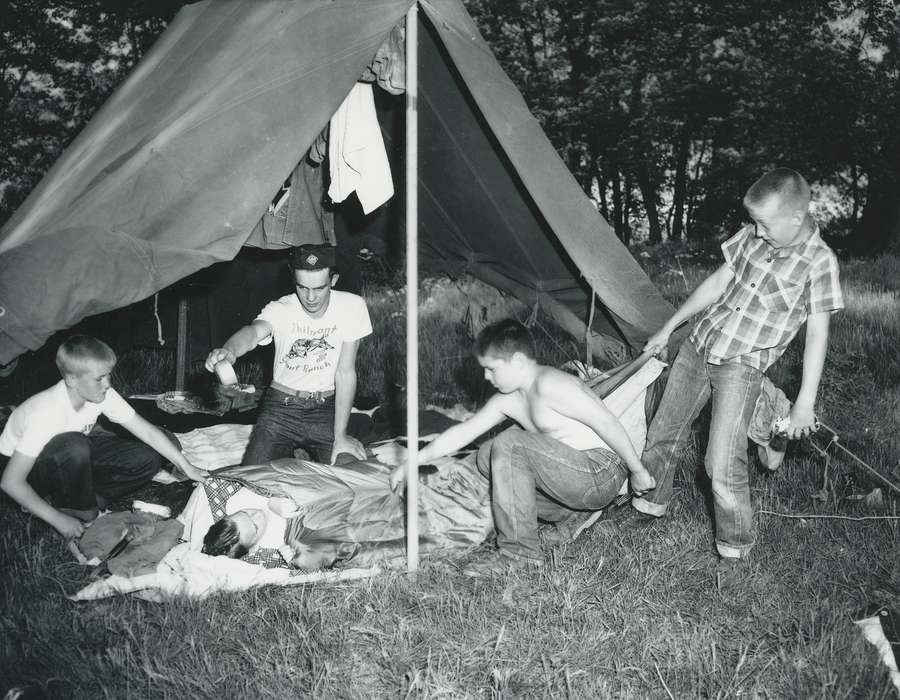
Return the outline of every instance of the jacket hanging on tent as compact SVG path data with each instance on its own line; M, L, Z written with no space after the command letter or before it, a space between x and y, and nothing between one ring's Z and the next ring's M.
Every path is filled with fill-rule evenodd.
M245 245L269 249L273 248L326 243L336 245L333 213L323 207L325 166L312 164L304 157L296 166L291 176L287 202L276 211L267 211L254 228Z

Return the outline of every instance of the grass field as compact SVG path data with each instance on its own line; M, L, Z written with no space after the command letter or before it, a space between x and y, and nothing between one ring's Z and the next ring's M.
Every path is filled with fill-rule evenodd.
M197 601L179 599L160 604L124 597L74 605L64 597L88 582L87 573L68 559L58 537L5 500L0 505L0 605L0 690L27 686L35 697L86 698L492 697L653 698L894 698L887 674L850 619L870 603L883 603L900 613L900 522L896 499L883 487L881 503L847 498L869 493L878 484L831 449L826 458L808 445L793 446L778 473L752 472L758 539L746 578L733 589L718 591L713 578L715 559L706 485L700 465L704 432L700 426L684 454L670 517L643 532L620 531L614 521L598 524L576 542L550 551L544 571L477 582L460 576L456 560L426 560L417 575L391 574L361 583L288 589L269 588ZM900 481L900 303L900 259L844 262L842 267L847 309L833 320L830 352L822 382L820 416L854 452L896 482ZM532 311L471 281L437 279L423 286L421 385L424 399L445 405L479 403L486 391L467 350L470 336L487 320L511 314L527 319ZM402 296L372 289L371 307L377 335L360 356L361 392L388 399L403 391ZM716 262L706 254L669 250L640 259L669 300L680 302ZM172 360L123 357L116 380L128 390L164 390ZM545 362L562 362L584 352L540 317L537 332ZM800 349L794 346L770 374L792 396L800 382ZM134 380L144 363L153 364L152 382Z

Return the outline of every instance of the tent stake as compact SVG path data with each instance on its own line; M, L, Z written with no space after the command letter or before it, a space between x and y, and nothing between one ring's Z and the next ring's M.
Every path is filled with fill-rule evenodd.
M406 216L406 224L407 340L406 379L408 464L407 469L407 564L409 571L417 571L419 562L418 531L418 440L419 436L418 405L419 394L418 379L418 225L417 186L418 181L417 162L418 153L417 144L418 131L417 112L417 3L413 2L406 16Z

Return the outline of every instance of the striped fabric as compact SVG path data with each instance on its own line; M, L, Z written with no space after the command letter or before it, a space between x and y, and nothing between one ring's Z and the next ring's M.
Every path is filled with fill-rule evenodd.
M722 244L723 255L734 276L722 296L705 311L693 328L690 339L712 364L735 363L745 364L764 371L780 357L810 314L833 311L843 308L837 258L821 238L817 227L807 239L789 247L775 248L755 236L754 225L748 225Z

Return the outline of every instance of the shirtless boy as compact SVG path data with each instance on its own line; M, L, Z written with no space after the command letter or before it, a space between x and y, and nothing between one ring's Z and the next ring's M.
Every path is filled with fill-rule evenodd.
M476 462L480 472L492 480L492 505L499 555L474 563L464 573L473 577L532 566L542 566L544 560L538 532L538 519L558 524L583 512L601 509L611 502L627 477L634 492L641 494L656 486L653 478L642 465L622 425L597 396L577 377L536 362L534 343L527 329L519 322L508 318L485 327L477 338L475 350L486 380L498 390L471 418L448 429L418 453L421 464L458 451L489 430L508 419L517 423L480 447ZM393 472L390 485L398 489L405 477L405 465Z

